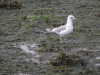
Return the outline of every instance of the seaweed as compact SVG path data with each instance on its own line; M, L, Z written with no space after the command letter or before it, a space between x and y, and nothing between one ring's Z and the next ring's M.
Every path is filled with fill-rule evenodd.
M62 23L51 23L49 27L53 26L54 27L58 27L62 25Z
M17 0L16 0L12 2L8 3L8 0L4 0L6 1L2 1L2 3L0 3L0 8L4 8L11 9L19 9L23 6L22 5L20 2L19 4Z
M38 52L57 52L61 49L59 47L55 47L54 45L47 44L49 43L41 42L43 43L37 45L35 46L42 47L44 49L42 50L38 50Z
M80 74L77 75L83 75L92 74L93 75L98 73L94 70L89 68L85 68L85 70L78 73Z
M58 58L54 59L56 60L50 61L50 64L54 66L55 68L54 69L57 67L59 67L59 69L64 70L65 70L65 66L79 66L77 65L85 67L87 64L85 60L80 58L78 55L66 55L65 53L61 53L60 51L59 56L56 57ZM62 69L62 68L63 68L64 69Z
M7 5L6 3L0 3L0 8L4 8L8 6Z
M100 13L94 13L95 16L100 17Z

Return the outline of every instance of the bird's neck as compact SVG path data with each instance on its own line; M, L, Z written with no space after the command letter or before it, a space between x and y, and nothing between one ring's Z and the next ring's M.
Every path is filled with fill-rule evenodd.
M66 25L69 26L73 26L73 21L69 19L67 19L67 21Z

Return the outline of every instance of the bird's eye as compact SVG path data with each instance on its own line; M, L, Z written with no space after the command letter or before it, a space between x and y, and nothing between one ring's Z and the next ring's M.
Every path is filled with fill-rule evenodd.
M70 18L73 19L73 17Z

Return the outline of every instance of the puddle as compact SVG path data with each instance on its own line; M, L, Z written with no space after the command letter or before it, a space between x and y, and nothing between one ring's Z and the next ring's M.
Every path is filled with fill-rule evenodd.
M35 44L28 44L23 42L18 44L19 48L23 50L24 52L29 53L36 55L36 52L34 51L34 47L37 47L35 42Z
M31 46L31 48L36 47L37 47L36 44L37 46L36 42L35 44L31 44L30 48Z
M38 47L36 46L37 44L36 43L32 44L23 42L21 42L16 44L14 42L13 46L14 44L14 47L21 48L19 49L23 50L23 52L30 54L34 55L33 56L33 58L29 59L25 59L28 60L32 60L34 62L40 63L38 62L40 61L36 59L37 56L37 58L41 56L36 53L34 48Z
M100 66L100 64L95 64L95 66Z
M94 65L97 67L100 66L100 63ZM100 57L97 57L94 59L99 60L100 60Z
M36 55L35 57L40 57L40 55Z
M26 46L28 45L20 45L20 50L21 48L24 52L28 53L37 54L33 51L30 51L28 47Z
M30 74L25 74L20 73L16 74L13 75L28 75Z
M40 63L40 61L34 58L30 58L32 59L25 59L26 61L30 61L38 63Z
M100 57L95 58L98 60L99 58L100 60Z

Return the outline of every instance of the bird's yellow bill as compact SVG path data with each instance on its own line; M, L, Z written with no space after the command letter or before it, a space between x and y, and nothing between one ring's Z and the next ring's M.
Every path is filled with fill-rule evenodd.
M77 20L76 17L75 20Z

